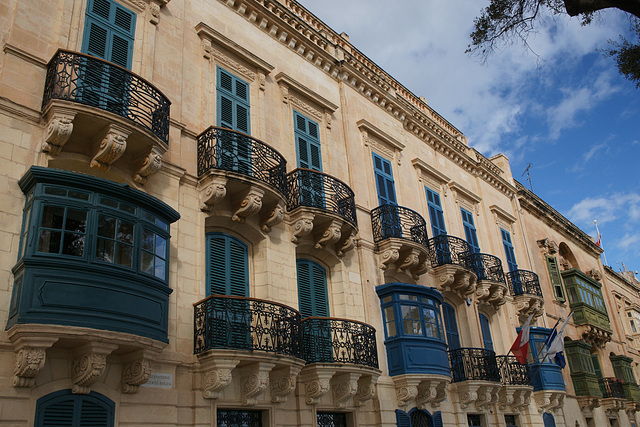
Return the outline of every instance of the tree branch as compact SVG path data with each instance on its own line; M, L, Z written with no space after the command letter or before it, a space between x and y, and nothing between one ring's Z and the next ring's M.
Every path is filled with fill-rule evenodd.
M568 15L572 16L576 16L580 14L586 14L609 8L617 8L634 15L640 18L640 0L564 0L565 7Z

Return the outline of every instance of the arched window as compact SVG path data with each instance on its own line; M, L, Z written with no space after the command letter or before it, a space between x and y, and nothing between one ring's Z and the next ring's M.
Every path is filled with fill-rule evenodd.
M248 249L246 244L234 237L226 234L218 233L207 233L206 259L207 269L206 277L207 289L207 295L223 295L240 296L249 297L248 263Z
M407 413L401 410L396 410L396 415L397 427L443 427L441 413L437 412L432 416L427 410L421 410L417 408L414 408Z
M548 413L544 413L543 416L544 427L556 427L555 419L554 418L552 414Z
M86 395L82 394L72 394L70 389L60 391L51 393L37 400L35 423L36 426L62 426L85 427L112 427L114 424L114 414L115 406L114 402L102 395L93 391Z
M299 308L302 318L312 316L329 317L329 309L326 274L326 270L320 265L313 261L305 259L297 259L297 278L298 286Z

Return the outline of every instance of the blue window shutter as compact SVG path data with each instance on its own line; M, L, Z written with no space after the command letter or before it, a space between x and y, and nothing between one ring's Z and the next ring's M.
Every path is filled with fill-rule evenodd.
M303 259L297 260L297 273L299 306L299 310L303 318L312 316L329 317L328 297L326 277L326 272L324 268L318 264L312 261Z
M45 427L73 426L86 427L112 427L114 422L114 406L113 402L104 396L94 392L87 395L73 395L70 390L61 390L42 397L37 401L35 421L35 425Z
M207 264L207 271L206 275L207 285L207 295L228 295L249 297L248 264L248 250L246 245L238 239L228 235L216 233L211 233L207 235L207 246L206 250Z
M544 413L543 416L544 427L556 427L555 419L554 418L552 414L548 413Z
M433 416L433 426L436 427L443 427L442 415L440 411L437 411Z
M432 227L433 238L439 235L445 235L447 234L445 225L443 212L440 201L440 197L438 193L432 190L427 187L425 187L428 205L429 214Z
M411 420L409 415L405 412L401 410L397 409L396 410L396 415L397 427L412 427L411 424Z
M481 328L484 348L493 351L493 346L490 328L489 323L488 317L481 313L480 312L479 317Z
M389 161L373 153L373 158L375 177L379 201L379 205L388 204L397 205L394 184L391 165Z
M507 261L508 271L514 271L518 269L516 261L515 256L513 245L511 239L510 233L504 229L500 228L504 248Z
M218 126L250 134L250 113L249 90L249 84L223 69L219 67L217 69L217 121Z
M88 0L85 19L85 24L83 37L82 52L96 56L126 68L130 69L133 55L133 47L135 32L136 14L129 10L110 0Z
M466 239L467 243L471 246L472 250L477 253L480 252L477 236L476 230L473 219L473 214L461 207L461 212L465 234Z
M296 144L298 160L298 167L310 169L318 171L322 171L321 148L318 131L318 124L294 110L294 123Z
M453 307L447 303L443 303L442 305L446 331L447 341L450 350L460 348L459 334L457 326L456 316L455 311Z

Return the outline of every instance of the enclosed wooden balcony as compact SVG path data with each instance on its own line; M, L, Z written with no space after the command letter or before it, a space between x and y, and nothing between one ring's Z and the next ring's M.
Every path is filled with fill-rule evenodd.
M427 271L428 258L426 222L422 216L413 210L400 206L388 204L384 204L372 210L371 215L373 234L376 249L380 256L380 265L383 270L392 268L399 272L405 272L410 276L416 279Z
M540 287L538 275L533 272L525 270L515 270L510 272L506 273L506 278L509 288L509 292L514 298L519 318L522 323L533 313L533 321L542 314L544 302L542 292Z
M91 168L106 171L114 165L130 174L136 183L144 184L149 176L161 168L163 154L168 150L170 107L170 101L150 83L126 69L98 58L76 52L59 49L48 63L42 106L43 115L47 123L47 130L42 149L54 158L63 153L74 153L73 160L79 154L85 157Z
M431 274L437 277L438 281L438 289L442 292L450 291L456 293L465 299L471 295L476 291L477 275L473 268L471 257L470 259L471 248L467 242L460 238L443 234L429 239L427 243L430 264L431 266Z
M324 173L313 170L299 168L287 174L287 184L288 192L287 209L290 215L293 229L292 242L297 243L305 236L310 236L316 248L321 249L332 246L338 256L342 256L354 247L354 238L357 231L357 223L355 206L354 193L348 185L338 179Z
M469 264L476 273L478 279L476 293L476 298L481 301L491 305L497 309L506 302L506 297L508 290L506 280L501 261L498 257L488 254L470 252L465 255L468 259Z
M233 221L244 223L248 217L255 216L262 231L268 232L283 220L287 194L286 161L282 155L270 146L246 134L228 129L211 126L198 136L197 160L201 209L205 211L217 210L220 215L229 216Z

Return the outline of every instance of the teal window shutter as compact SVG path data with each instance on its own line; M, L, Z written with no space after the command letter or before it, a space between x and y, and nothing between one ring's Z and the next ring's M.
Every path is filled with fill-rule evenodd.
M425 187L428 205L429 214L432 227L433 238L434 237L447 234L445 225L443 212L440 201L440 197L438 193L432 190L427 187Z
M489 321L486 315L480 313L479 316L480 323L483 340L483 344L485 349L493 351L493 344L489 325Z
M218 126L238 131L243 133L250 134L250 113L249 84L232 74L218 66L217 71L217 122Z
M36 407L36 420L35 425L40 426L73 426L112 427L114 423L114 403L103 395L93 392L87 395L77 394L72 394L69 389L55 392L38 399Z
M453 307L447 303L443 303L442 308L446 331L447 341L450 350L460 348L459 334L457 326L456 315L455 311Z
M129 10L110 0L88 0L87 5L83 38L82 52L101 58L130 70L133 54L133 47L135 32L136 14Z
M249 297L248 262L248 248L243 242L229 235L218 233L208 233L207 238L206 258L207 266L206 278L207 284L207 295L225 295Z
M319 129L318 124L296 111L294 111L294 122L298 167L310 169L318 171L322 171L321 151L319 136Z
M373 160L376 184L379 202L379 205L388 204L396 205L397 204L393 177L391 164L388 160L381 157L374 153L373 154Z
M464 230L467 243L471 246L473 252L477 253L480 252L475 225L474 226L473 214L461 207L461 212Z
M517 270L518 268L516 261L514 250L510 234L509 232L501 228L500 229L504 248L507 261L508 270L511 272Z
M302 318L311 316L328 317L329 313L328 294L327 290L326 271L322 266L312 261L300 258L297 262L297 274L298 286L299 308Z

